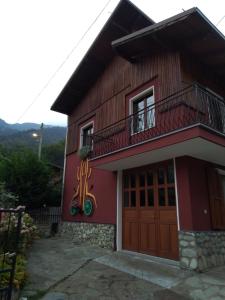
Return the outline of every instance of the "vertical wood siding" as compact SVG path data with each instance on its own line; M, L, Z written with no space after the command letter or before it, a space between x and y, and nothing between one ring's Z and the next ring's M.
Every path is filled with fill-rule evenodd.
M181 84L180 63L180 57L178 52L166 52L164 51L156 55L141 59L139 62L132 64L121 58L116 56L106 68L102 75L98 78L96 82L89 91L87 91L86 95L76 107L71 115L69 116L68 139L67 153L71 153L77 150L77 142L79 137L78 126L82 123L95 115L95 132L124 118L126 113L126 95L147 82L153 78L157 78L158 84L158 89L157 94L159 95L158 99L161 99L171 94L180 88ZM73 102L77 102L75 98Z
M194 82L198 82L198 83L203 85L208 88L222 96L225 97L225 91L224 84L220 82L218 76L214 74L213 70L206 66L204 66L195 58L190 55L185 54L181 54L181 78L183 85L183 86L191 84Z

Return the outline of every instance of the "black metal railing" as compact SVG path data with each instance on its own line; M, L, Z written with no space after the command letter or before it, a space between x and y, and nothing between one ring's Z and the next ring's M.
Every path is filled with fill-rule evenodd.
M44 208L34 209L29 209L25 211L33 218L34 224L39 225L47 225L55 223L60 223L61 219L61 207L42 207Z
M142 142L179 130L192 126L202 124L221 133L225 133L225 103L223 99L210 92L203 87L197 84L194 84L167 97L146 108L131 115L93 134L93 150L91 154L91 158L95 158Z
M21 229L22 221L22 215L24 211L24 208L12 209L0 209L0 300L11 300L12 296L15 271L16 266L16 262L18 251L19 246Z

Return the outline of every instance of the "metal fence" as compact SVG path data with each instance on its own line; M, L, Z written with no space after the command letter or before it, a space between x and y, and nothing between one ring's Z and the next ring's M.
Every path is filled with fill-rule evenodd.
M33 220L36 225L46 225L55 223L59 223L61 220L61 207L45 207L47 208L42 207L44 208L34 209L30 209L26 211L31 216Z
M0 209L0 300L11 300L12 296L14 276L15 274L16 262L18 251L19 246L21 229L22 221L22 216L25 208L11 209Z

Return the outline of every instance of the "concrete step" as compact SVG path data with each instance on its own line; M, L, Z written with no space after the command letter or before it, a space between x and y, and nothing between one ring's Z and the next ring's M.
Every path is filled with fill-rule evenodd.
M119 251L108 255L100 257L95 259L96 262L106 265L121 271L132 275L158 285L165 288L170 288L178 284L185 278L187 278L193 275L193 272L186 270L180 269L178 263L171 260L152 257L146 255L124 251Z

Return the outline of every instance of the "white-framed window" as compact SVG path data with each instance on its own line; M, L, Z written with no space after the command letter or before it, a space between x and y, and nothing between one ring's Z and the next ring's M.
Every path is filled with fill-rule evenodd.
M134 134L151 128L155 126L155 106L154 91L154 87L152 86L146 90L136 95L130 99L129 106L130 115L132 115L131 124L131 133Z
M89 147L93 148L93 137L94 127L94 123L95 122L91 121L80 128L80 148L84 147L85 146L91 146Z

